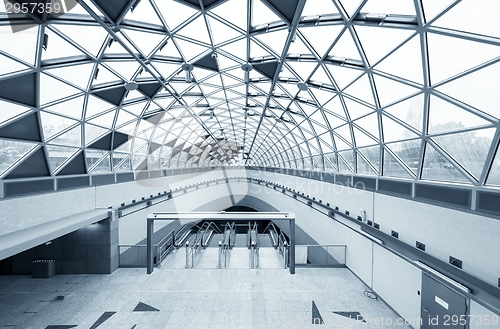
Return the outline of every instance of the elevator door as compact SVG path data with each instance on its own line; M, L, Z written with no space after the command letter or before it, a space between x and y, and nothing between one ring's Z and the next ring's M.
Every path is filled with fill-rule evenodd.
M457 293L423 273L422 283L421 310L422 324L421 329L466 328L466 298Z

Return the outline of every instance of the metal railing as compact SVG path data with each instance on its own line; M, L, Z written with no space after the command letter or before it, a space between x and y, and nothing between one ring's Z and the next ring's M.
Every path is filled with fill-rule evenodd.
M282 262L282 266L286 269L289 263L289 244L287 239L283 232L279 232L281 233L278 236L278 250L281 255Z
M219 241L218 269L227 267L228 260L227 259L229 255L230 250L234 247L236 235L235 224L234 222L232 223L226 223L223 233L223 237L222 241Z
M202 252L202 249L206 248L209 245L214 234L212 233L215 231L222 233L219 229L214 222L205 222L200 228L196 234L191 236L186 242L186 263L185 268L189 269L194 267L199 256Z
M174 245L174 241L175 239L174 234L174 230L171 231L171 232L166 235L163 239L159 241L156 245L157 256L156 257L157 263L157 267L160 268L161 267L161 263L171 251L175 248Z
M265 234L267 230L268 235L269 234L272 246L276 249L277 249L279 244L278 239L278 231L275 226L273 222L270 222L266 227L263 232Z
M249 228L250 244L250 268L255 269L259 267L260 265L259 254L259 250L260 246L258 238L258 231L257 222L255 222L253 228ZM250 222L249 225L250 227Z

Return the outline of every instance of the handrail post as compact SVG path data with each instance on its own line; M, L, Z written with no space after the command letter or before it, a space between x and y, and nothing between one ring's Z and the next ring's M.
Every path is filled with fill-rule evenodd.
M191 268L189 266L189 252L190 250L189 245L189 241L186 241L186 264L185 268L187 269Z
M219 245L218 260L218 268L221 269L222 267L222 241L219 241Z
M152 252L153 246L153 242L152 244L154 229L154 220L148 218L147 223L147 274L151 274L153 271L153 250Z

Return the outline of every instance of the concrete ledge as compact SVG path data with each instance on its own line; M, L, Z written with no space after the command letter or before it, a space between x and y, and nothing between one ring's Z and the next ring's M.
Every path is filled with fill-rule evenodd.
M0 236L0 259L4 259L39 245L67 234L91 224L102 220L108 218L108 209L95 209L95 210L84 212L76 215L72 215L28 228Z

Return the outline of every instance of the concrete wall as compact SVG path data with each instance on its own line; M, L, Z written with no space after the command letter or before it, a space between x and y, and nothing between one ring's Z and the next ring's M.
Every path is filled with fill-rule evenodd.
M32 275L32 264L34 260L43 260L50 259L55 261L56 274L109 274L118 268L119 259L118 250L118 222L108 219L88 226L56 239L49 244L43 244L11 257L2 261L1 274Z

